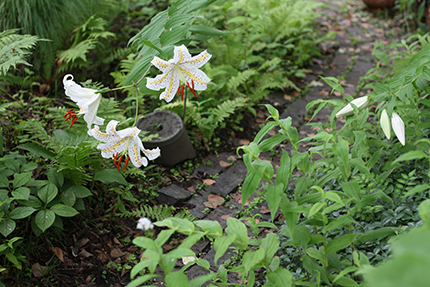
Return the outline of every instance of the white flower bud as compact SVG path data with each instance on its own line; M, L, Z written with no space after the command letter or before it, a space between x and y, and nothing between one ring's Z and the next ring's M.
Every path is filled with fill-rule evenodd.
M402 145L405 145L405 128L404 123L401 118L397 113L393 112L392 115L391 123L394 131L398 139Z
M391 138L391 126L389 117L387 113L386 109L384 109L381 114L380 123L382 129L388 140L389 139Z
M355 105L358 109L362 109L366 107L369 102L369 100L367 96L365 96L363 97L357 98L352 101L348 104L336 114L336 118L343 117L353 114L354 109L353 108L351 104L351 103Z

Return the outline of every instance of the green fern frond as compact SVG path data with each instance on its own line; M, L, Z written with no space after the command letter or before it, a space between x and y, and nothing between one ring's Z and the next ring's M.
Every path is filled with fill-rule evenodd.
M240 73L238 75L231 78L227 84L227 87L231 90L236 90L240 85L245 84L248 80L249 78L258 73L256 70L252 69L249 69L242 72L238 72Z
M80 59L85 62L87 61L86 55L89 51L93 50L96 46L97 41L93 39L87 39L83 41L65 51L60 51L58 55L59 57L59 61L61 62L65 62L66 64L73 63L77 60ZM71 65L71 67L76 66L80 67L83 63L76 63L75 65Z
M118 216L123 217L132 218L130 217L137 218L144 217L148 218L153 221L161 221L167 218L172 217L175 210L173 206L166 205L153 206L142 204L139 209L123 212L125 213L119 213ZM177 213L174 217L182 218L187 219L195 222L196 218L190 214L187 214L185 210L184 210L179 213Z
M22 35L14 34L19 30L15 29L7 30L0 33L0 75L5 75L10 68L12 67L16 68L16 65L21 64L32 66L24 58L31 53L31 49L35 47L37 42L41 40L38 37L30 35Z
M210 111L215 115L214 128L216 128L220 122L224 121L225 119L229 117L240 109L247 105L248 99L244 98L237 98L233 100L227 100L222 103L222 104L219 105L214 109Z
M136 217L134 218L145 217L150 219L153 221L160 221L166 219L164 218L172 217L174 209L174 207L172 206L165 205L153 206L142 204L139 209L134 210L119 214L120 217Z
M266 61L263 63L261 65L258 69L260 71L271 71L275 69L280 65L282 61L280 58L276 57L275 57L270 60Z

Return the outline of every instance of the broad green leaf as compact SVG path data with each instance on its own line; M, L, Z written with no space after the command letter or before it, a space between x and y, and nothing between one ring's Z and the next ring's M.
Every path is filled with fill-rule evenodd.
M191 25L190 24L186 24L181 26L176 27L171 30L165 31L162 34L160 38L160 44L163 48L164 47L176 44L180 41L185 39L185 37L189 30Z
M248 274L249 271L253 269L253 267L263 261L265 254L265 250L260 247L261 248L256 251L250 250L246 251L244 255L243 256L243 265L245 269L244 273L247 274Z
M206 220L197 220L199 221L194 221L194 224L201 228L203 231L207 232L205 235L214 239L219 237L222 236L223 232L222 228L218 221Z
M37 192L38 197L46 204L47 204L50 202L57 196L58 192L58 188L52 183L48 183L48 184L39 189Z
M310 210L308 216L306 217L310 218L320 211L324 206L325 205L324 202L318 202L314 204Z
M216 253L214 259L215 266L217 264L217 260L222 256L224 255L228 248L234 241L236 236L234 235L230 236L223 236L216 238L214 244L214 248Z
M193 256L195 257L195 253L190 249L186 248L176 248L168 253L167 256L171 258L175 258L176 259L184 257ZM164 254L163 256L165 256Z
M355 240L354 244L358 244L363 242L367 242L371 240L378 239L388 236L393 235L397 232L401 230L401 228L399 227L384 227L368 231L362 234Z
M344 182L341 185L344 192L349 196L358 200L360 200L361 190L359 185L357 181L355 180L350 180L352 181Z
M140 286L147 281L154 278L161 277L160 275L154 274L147 274L142 276L141 276L127 284L127 287L136 287ZM134 270L134 268L142 262L141 262L137 264L132 270ZM131 276L132 279L135 276ZM135 275L134 273L133 275ZM133 274L133 271L132 272Z
M281 134L277 134L273 136L272 136L269 138L264 140L259 144L259 148L261 152L268 151L272 150L273 148L282 142L288 139L289 138L285 135Z
M54 171L51 171L47 173L48 181L54 184L59 188L60 188L63 186L64 182L64 177L62 173Z
M34 208L36 209L40 209L42 207L42 203L37 197L30 195L28 200L17 200L19 203L25 206L29 206Z
M199 25L192 25L189 29L189 31L197 34L201 34L207 36L227 36L228 34L227 32L223 31L213 28L205 26Z
M155 222L154 225L159 226L167 226L168 228L175 229L177 232L189 235L194 232L195 227L193 223L187 219L180 218L174 217L169 217L171 218L167 218L160 222Z
M349 246L360 233L352 233L354 234L349 234L343 235L332 240L326 245L325 253L327 254L334 253Z
M35 154L47 159L53 160L55 157L55 153L54 153L46 148L35 143L26 143L18 146L18 148L26 150L32 153L33 154Z
M94 179L102 182L106 184L115 183L119 183L127 186L127 182L121 174L117 169L107 169L96 172Z
M334 283L338 280L343 276L349 273L357 271L359 268L355 266L351 266L347 267L343 270L333 279L333 283Z
M269 282L274 286L290 287L293 286L293 277L290 272L290 271L287 270L282 268L278 268L277 270L273 272L271 271L267 271L267 275L266 276Z
M257 188L261 180L261 178L258 174L253 171L248 171L247 175L243 183L242 190L242 206L243 208L244 204L254 192Z
M20 187L12 191L11 195L17 200L28 200L30 195L30 189L26 187Z
M430 189L430 185L428 184L420 184L422 185L418 185L411 189L403 195L403 198L413 195L417 193L420 193L426 190Z
M179 248L190 248L196 244L205 234L205 232L197 232L199 233L194 233L186 237L178 247Z
M22 269L22 267L21 263L16 257L13 253L6 253L5 255L8 260L14 264L16 268L21 269Z
M285 187L287 186L291 175L291 162L290 158L288 154L289 153L284 150L283 150L280 162L280 167L277 169L276 174L276 185L280 185L281 183Z
M266 200L268 204L268 206L271 212L271 216L272 222L273 222L281 200L284 193L284 186L282 183L278 185L269 185L267 188L266 196Z
M189 286L189 282L187 277L183 272L179 271L175 272L173 272L166 275L165 278L165 283L167 287L185 287Z
M12 233L16 227L16 224L14 220L10 219L2 219L0 222L0 233L5 237L6 237Z
M175 229L166 229L168 230L163 230L160 232L155 240L156 247L157 246L163 246L171 236L174 232L175 234Z
M351 216L346 214L340 217L334 219L330 221L330 223L323 228L323 233L345 226L347 226L351 223L356 223L356 222Z
M84 198L92 195L91 191L87 188L83 186L73 186L69 188L68 187L67 192L72 192L75 194L76 198Z
M192 287L200 287L204 285L204 283L205 283L213 279L217 276L217 273L211 272L211 273L204 275L202 275L193 279L190 281L189 282L189 286Z
M240 249L245 250L248 246L248 237L246 225L242 222L235 218L229 217L227 220L227 226L225 230L225 233L229 236L235 236L235 240L234 242Z
M155 250L156 251L160 249L156 243L151 239L143 236L139 236L134 239L133 240L133 244L134 244L142 248L147 249Z
M307 249L306 248L308 244L311 239L311 234L309 230L306 226L300 225L295 228L293 233L292 236L293 240L299 244L303 249Z
M306 252L309 256L318 260L322 263L324 263L325 259L324 255L321 251L316 249L312 247L306 249Z
M430 221L430 200L428 199L427 199L420 203L418 210L419 214L419 215L424 224L426 224L428 225Z
M13 184L13 186L15 189L20 187L26 185L28 182L32 177L32 173L30 172L24 172L26 173L22 173L16 174L14 175Z
M265 238L264 237L261 241L260 248L264 249L265 251L264 257L266 265L270 264L270 261L271 263L273 257L278 250L280 241L279 240L278 236L274 233L268 233Z
M63 203L69 206L73 206L75 204L76 200L76 198L75 193L74 193L70 191L66 191L61 194L61 199Z
M402 155L396 159L393 163L394 164L401 161L406 161L411 160L424 158L429 157L425 152L417 150L413 151L410 151L405 154Z
M55 204L49 209L52 211L57 215L64 217L72 217L80 213L73 208L73 207L67 205L61 204Z
M21 219L25 218L29 216L36 211L36 209L32 207L20 206L18 207L17 207L13 210L10 212L9 217L12 219Z
M49 210L41 210L36 214L35 218L35 222L38 228L43 232L53 224L55 219L55 214L53 211Z

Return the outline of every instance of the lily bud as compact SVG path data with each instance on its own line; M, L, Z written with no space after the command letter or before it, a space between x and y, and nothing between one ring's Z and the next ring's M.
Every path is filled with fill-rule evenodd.
M397 113L393 112L391 122L393 129L398 139L402 145L405 145L405 128L404 123L401 118Z
M381 114L380 123L382 129L388 140L389 139L391 138L391 126L389 117L387 113L386 109L384 109Z
M362 109L366 107L369 102L369 100L367 96L365 96L363 97L357 98L352 101L348 104L336 114L336 118L343 117L353 114L354 109L353 108L351 104L351 103L355 105L358 109Z

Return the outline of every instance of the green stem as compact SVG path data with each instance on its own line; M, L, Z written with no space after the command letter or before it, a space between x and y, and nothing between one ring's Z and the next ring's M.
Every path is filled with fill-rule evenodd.
M182 114L182 121L184 121L185 115L186 106L187 94L187 89L183 89L185 90L184 93L184 102Z

